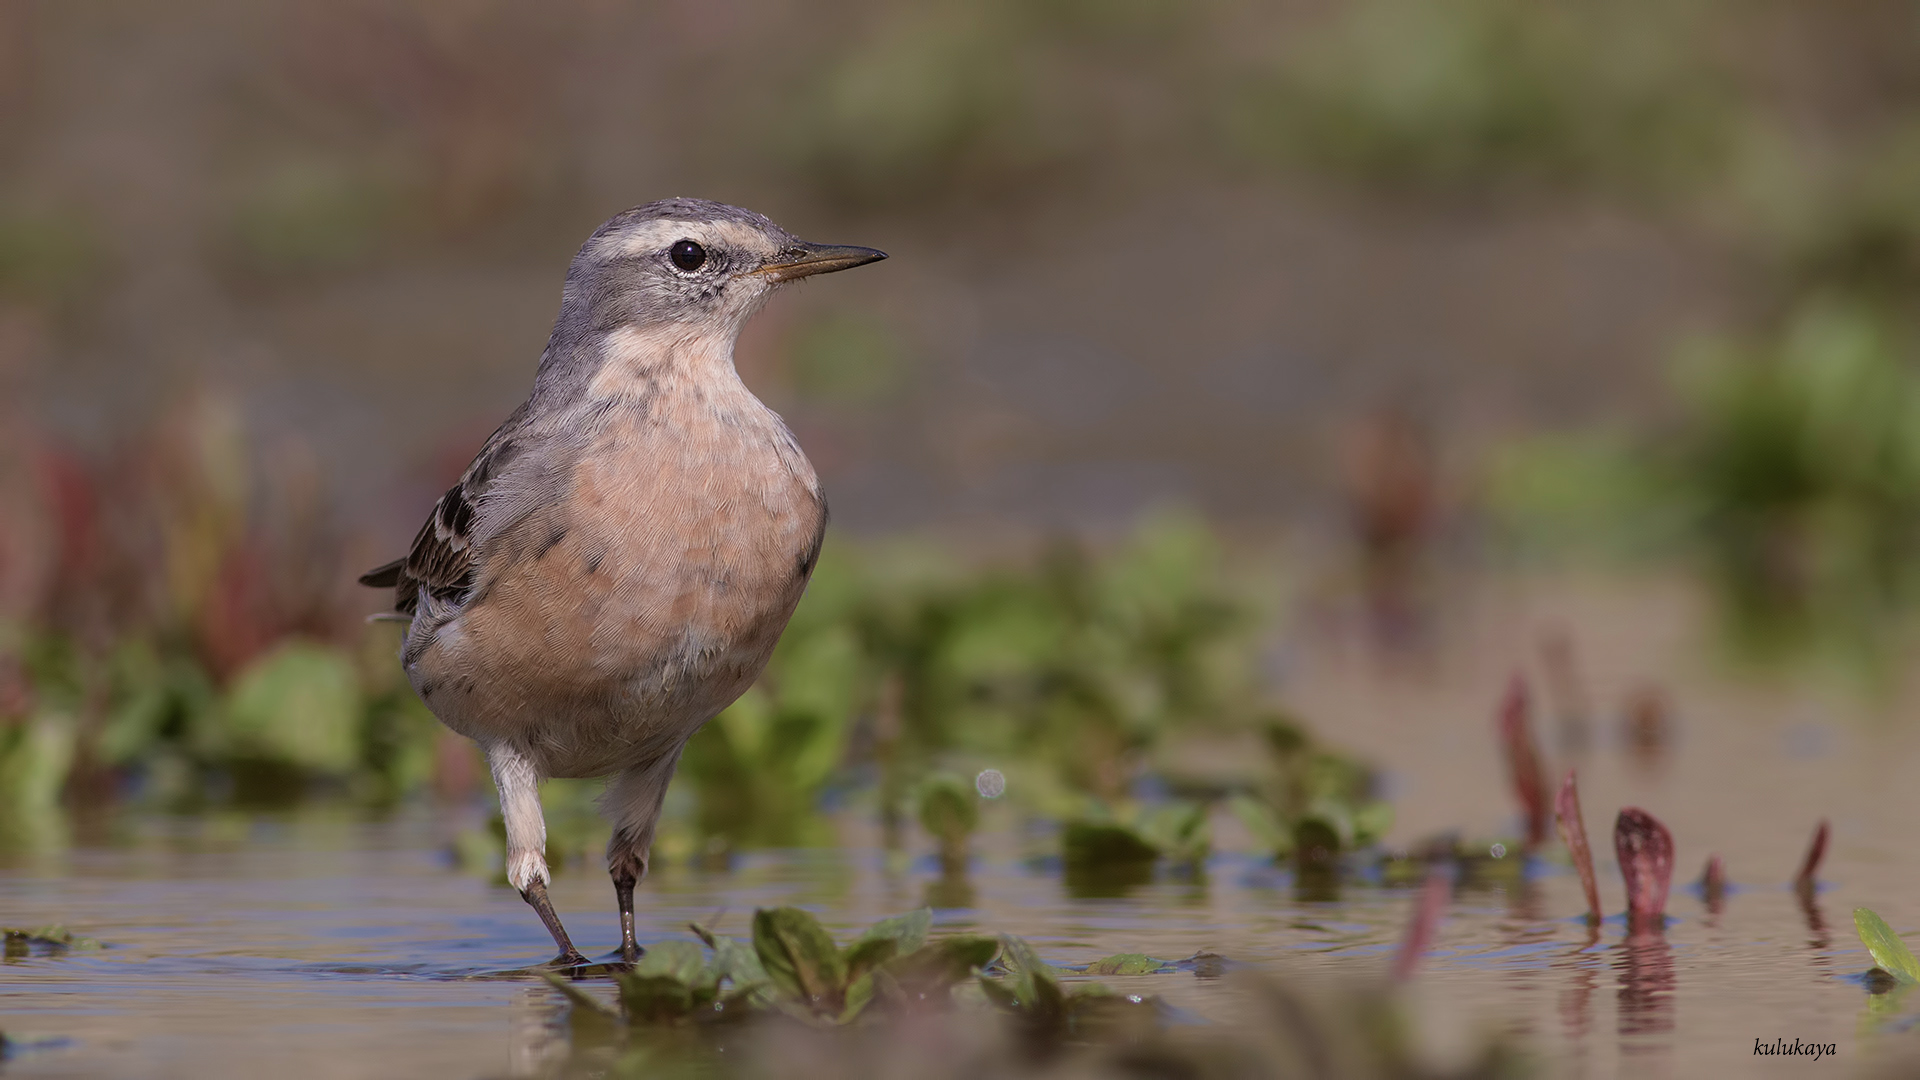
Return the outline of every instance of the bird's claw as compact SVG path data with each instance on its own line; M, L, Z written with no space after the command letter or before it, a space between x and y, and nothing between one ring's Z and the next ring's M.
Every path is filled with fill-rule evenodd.
M556 969L570 969L588 966L593 963L577 950L569 949L561 953L548 963L548 967Z

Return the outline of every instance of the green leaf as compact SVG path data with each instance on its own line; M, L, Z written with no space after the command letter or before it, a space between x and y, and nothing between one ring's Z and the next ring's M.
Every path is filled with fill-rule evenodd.
M340 773L351 772L359 763L359 735L363 706L358 678L351 659L335 648L294 640L257 659L236 676L225 711L229 751L316 770Z
M848 987L845 997L845 1004L840 1013L835 1019L835 1023L846 1024L857 1018L874 999L876 991L876 977L882 973L874 970L854 979Z
M660 975L678 978L682 981L692 983L708 968L706 955L700 946L690 942L670 941L657 944L649 948L633 966L631 973L641 975Z
M637 975L629 973L621 976L618 981L621 999L631 1023L668 1023L688 1017L695 1009L695 993L687 983L668 975Z
M1392 827L1394 820L1394 811L1392 805L1381 800L1362 803L1353 813L1354 842L1358 845L1364 846L1380 840Z
M1869 908L1859 907L1854 910L1853 916L1858 934L1878 966L1904 983L1920 983L1920 964L1907 946L1884 920Z
M978 825L978 797L972 785L957 777L946 774L937 774L922 783L918 801L918 815L920 823L926 832L944 845L962 845Z
M1023 939L1008 934L1002 940L1001 958L1009 973L1008 979L1000 985L1008 992L1004 994L988 991L991 998L1041 1026L1064 1025L1066 1018L1066 996L1061 988L1054 970L1037 956Z
M1066 865L1078 867L1094 867L1151 862L1159 856L1159 850L1133 830L1118 825L1084 821L1068 822L1063 831L1063 857Z
M1292 832L1266 804L1244 794L1236 794L1228 801L1229 808L1254 837L1257 843L1277 857L1283 858L1291 854L1294 846Z
M1093 962L1087 969L1086 974L1106 976L1125 975L1144 975L1158 972L1166 965L1163 961L1138 953L1124 953L1109 956Z
M921 999L943 996L973 973L989 964L1000 953L1001 943L995 938L969 935L952 937L928 944L910 954L898 957L884 966L883 971L895 981L906 996Z
M845 977L849 984L856 982L869 972L896 956L899 950L898 942L893 937L880 938L864 938L857 942L846 951L844 961Z
M730 937L721 936L699 924L689 924L690 928L713 952L713 965L719 976L732 986L727 997L750 996L759 1004L770 1004L772 983L755 950L750 946Z
M781 993L817 1009L825 1007L837 1013L840 1009L847 980L843 957L831 938L813 916L797 907L756 910L753 923L754 948L771 982Z
M978 981L983 992L993 1005L1007 1011L1018 1011L1021 1006L1020 998L1016 990L1002 981L983 976Z
M910 913L880 920L867 930L855 944L855 949L863 942L884 939L894 941L900 954L912 953L924 944L932 923L932 910L924 907Z
M13 928L0 928L0 937L15 942L52 948L85 951L98 950L102 947L99 941L91 938L75 935L63 925L55 924L31 929Z
M1173 801L1159 807L1141 819L1139 831L1146 841L1179 862L1202 863L1210 850L1209 812L1206 803Z

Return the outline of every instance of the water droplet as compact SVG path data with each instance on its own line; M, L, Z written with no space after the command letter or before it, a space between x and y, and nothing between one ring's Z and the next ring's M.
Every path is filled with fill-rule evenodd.
M1005 777L999 770L990 768L980 772L977 776L975 783L976 789L981 797L989 799L997 799L1005 793L1006 785Z
M1500 859L1504 858L1507 852L1506 846L1501 843L1493 843L1490 848L1490 856L1495 859Z

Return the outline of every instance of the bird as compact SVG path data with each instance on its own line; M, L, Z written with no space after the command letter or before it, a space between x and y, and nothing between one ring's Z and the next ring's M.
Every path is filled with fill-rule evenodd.
M547 778L609 777L599 808L613 828L606 857L620 915L622 962L638 961L633 892L645 875L663 799L686 742L757 679L809 582L824 540L828 511L817 475L784 421L749 390L735 369L734 348L743 326L782 284L887 258L876 248L804 242L758 213L708 200L672 197L615 214L588 237L567 268L560 308L528 395L483 445L458 481L439 497L406 554L359 577L364 586L393 589L394 618L407 621L399 659L414 690L443 725L479 744L495 782L505 827L507 881L537 913L558 946L557 969L586 965L551 904L539 786Z

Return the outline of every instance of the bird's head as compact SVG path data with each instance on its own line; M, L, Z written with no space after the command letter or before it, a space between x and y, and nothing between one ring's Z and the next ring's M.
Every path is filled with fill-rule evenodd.
M800 240L760 214L721 203L692 199L668 199L638 207L613 217L588 239L574 260L567 277L566 301L594 332L609 332L621 329L676 331L733 338L779 283L856 266L886 258L885 252L863 247L819 244Z

